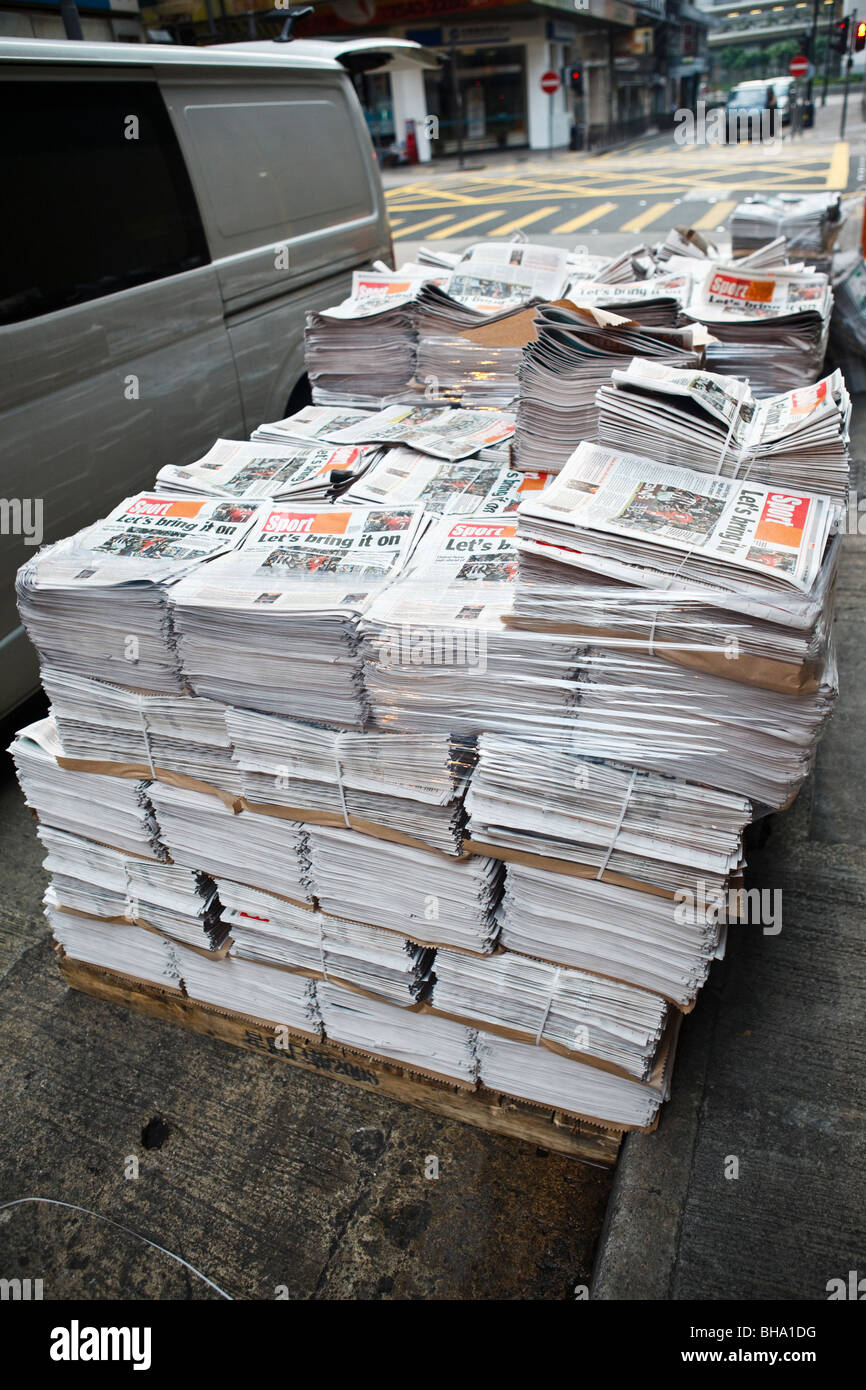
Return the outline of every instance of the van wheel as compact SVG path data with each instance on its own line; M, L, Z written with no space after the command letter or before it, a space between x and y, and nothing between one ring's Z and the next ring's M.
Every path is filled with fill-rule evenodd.
M312 404L312 395L309 379L305 373L295 385L286 405L284 418L296 413L306 406Z

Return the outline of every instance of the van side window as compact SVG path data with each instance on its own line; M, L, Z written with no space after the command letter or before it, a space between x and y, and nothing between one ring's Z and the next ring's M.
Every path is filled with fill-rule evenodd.
M22 81L5 82L0 90L0 162L5 196L0 264L0 324L16 323L207 264L210 258L194 194L163 99L155 84L145 81Z

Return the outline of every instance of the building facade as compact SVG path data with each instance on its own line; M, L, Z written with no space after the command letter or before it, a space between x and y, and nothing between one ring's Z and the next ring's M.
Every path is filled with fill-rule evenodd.
M295 21L293 33L298 39L405 38L420 43L435 61L426 68L410 65L356 73L353 77L379 157L421 159L513 149L602 148L671 122L675 108L694 107L707 67L707 15L686 0L461 0L326 0ZM80 7L85 38L204 44L272 39L282 30L292 0L145 0L138 11L137 0L96 0ZM57 38L64 36L58 3L0 1L0 34ZM554 74L556 91L548 91L550 73Z
M84 40L99 42L145 42L147 37L142 13L137 0L81 0L79 11ZM59 4L52 0L25 0L25 3L0 3L0 38L37 38L55 40L65 38L65 31Z
M421 157L517 148L599 147L640 133L654 123L665 122L679 105L694 105L706 66L707 16L685 0L523 0L474 0L468 5L449 0L331 0L297 23L298 37L386 34L415 40L440 58L440 68L423 76L423 102L417 75L407 75L401 92L384 77L365 101L374 136L404 142L407 121L432 133L430 139L417 141ZM545 92L541 79L553 72L560 82L553 94ZM414 96L408 101L409 77L416 77Z

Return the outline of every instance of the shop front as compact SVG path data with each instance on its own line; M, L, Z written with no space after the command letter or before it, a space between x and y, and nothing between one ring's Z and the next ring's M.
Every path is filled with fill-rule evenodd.
M425 75L425 96L431 131L435 132L434 154L454 154L460 144L464 150L472 152L524 147L529 144L526 47L522 43L473 47L452 45L448 50L440 49L443 60L441 71Z

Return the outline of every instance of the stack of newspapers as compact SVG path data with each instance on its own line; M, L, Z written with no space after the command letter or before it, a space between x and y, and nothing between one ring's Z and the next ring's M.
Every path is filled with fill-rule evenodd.
M468 388L477 398L510 400L514 392L505 361L501 364L501 380L492 390L474 354L468 351L466 361L438 360L434 340L442 336L454 338L462 329L493 320L529 303L559 299L570 277L567 252L525 242L482 242L469 247L462 255L435 255L435 266L407 265L396 271L354 272L350 296L337 305L307 315L305 338L306 364L316 405L379 405L421 393L432 378L458 398ZM425 341L420 364L418 344Z
M184 688L168 608L169 591L182 577L216 556L234 550L246 537L257 520L257 505L192 496L184 499L141 493L120 503L105 519L56 544L42 549L17 574L17 591L21 618L42 662L74 674L89 675L152 692L178 693Z
M749 253L780 237L784 237L789 249L801 255L827 253L841 221L841 199L839 193L818 193L805 195L784 194L769 198L751 197L737 204L730 222L732 249L735 255L744 252Z
M752 921L744 839L750 821L790 803L807 776L838 692L831 624L846 499L851 402L841 373L820 370L831 294L821 274L783 264L775 242L730 268L686 229L654 253L641 246L614 260L517 243L482 243L463 254L421 252L415 265L356 273L349 302L310 316L306 346L315 405L259 426L250 442L219 439L200 459L160 457L153 491L126 500L102 522L33 556L17 578L22 618L38 650L52 716L20 731L10 750L47 859L47 922L67 958L258 1024L499 1098L518 1098L604 1128L652 1128L670 1088L677 1033L729 936Z
M58 757L63 751L53 720L45 718L19 731L10 749L25 800L42 825L83 837L147 859L167 859L168 855L158 838L155 820L147 782L66 770L59 765Z
M714 340L707 345L707 367L712 371L747 378L756 397L804 387L821 376L834 298L827 275L814 270L791 267L761 270L711 263L703 273L693 277L691 293L684 312L687 319L707 327Z
M528 499L518 510L518 548L604 578L668 591L673 581L693 582L709 603L743 614L763 610L793 627L805 625L816 604L815 592L829 540L840 511L827 497L700 473L582 442L552 484L537 499Z
M675 327L690 293L690 276L680 273L632 282L607 284L594 280L572 279L567 289L567 299L577 307L591 307L600 308L638 322L644 327Z
M540 307L535 316L535 339L527 346L520 371L520 395L515 434L515 465L521 469L559 471L579 441L597 438L598 414L595 402L596 391L608 382L612 371L639 355L682 368L703 367L705 335L697 328L648 327L597 308L567 308L548 305Z
M178 496L205 495L245 501L261 498L310 502L331 500L360 476L370 461L359 448L342 448L288 439L284 442L244 442L219 439L203 458L183 466L166 465L157 473L156 484L158 493Z
M767 485L816 492L844 501L848 491L848 457L851 399L839 370L817 383L756 401L747 381L708 372L681 370L646 359L634 358L625 369L614 370L608 383L597 392L599 442L611 447L637 453L650 440L655 459L724 477L734 477Z
M433 951L420 947L393 932L337 917L221 877L215 882L226 930L231 934L230 954L235 958L279 966L326 980L360 987L398 1004L412 1005L427 986Z
M180 581L173 592L172 619L187 683L194 693L227 704L315 720L345 727L362 727L366 719L366 698L359 670L357 620L373 596L407 564L430 519L419 509L366 507L302 509L276 505L265 507L244 547Z
M486 851L507 850L556 861L564 873L570 864L592 869L594 877L628 878L660 889L695 888L699 878L714 889L725 889L742 862L742 834L750 815L749 801L666 776L568 752L560 752L552 745L484 734L479 738L478 763L467 799L469 840Z
M306 827L296 822L236 811L205 792L160 781L149 784L148 795L159 829L160 843L173 863L205 873L215 879L221 875L244 882L265 892L273 892L297 902L312 903L309 839Z
M375 404L406 391L413 381L415 368L415 328L412 302L420 282L415 281L403 292L392 293L383 298L367 297L355 287L355 293L342 303L307 316L305 335L305 351L307 370L315 403L324 405L365 400Z
M450 855L460 853L463 820L462 797L470 766L470 750L454 743L448 735L353 733L341 732L246 710L228 710L226 723L235 759L241 771L245 801L250 809L310 823L359 828L367 833L430 846Z
M168 773L173 780L183 778L192 784L201 783L235 798L242 790L242 773L233 758L231 743L226 726L226 707L218 702L191 696L152 695L44 666L42 672L43 686L51 701L54 719L63 749L63 766L80 765L81 770L106 771L106 764L120 775L155 779Z

